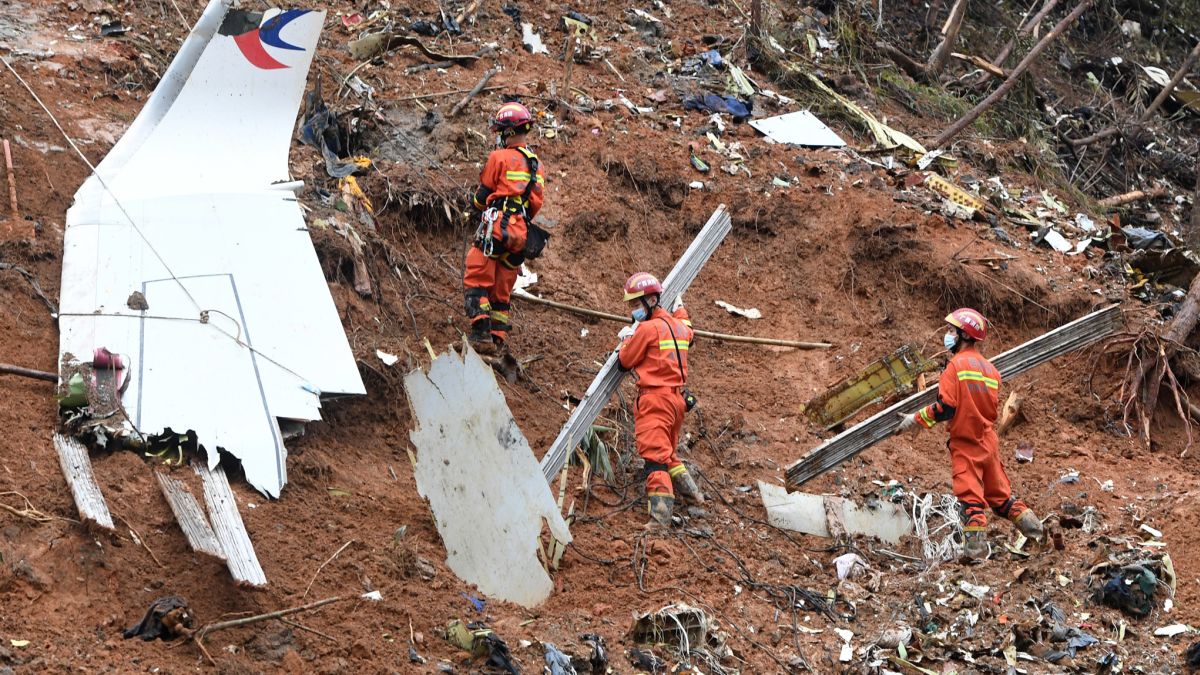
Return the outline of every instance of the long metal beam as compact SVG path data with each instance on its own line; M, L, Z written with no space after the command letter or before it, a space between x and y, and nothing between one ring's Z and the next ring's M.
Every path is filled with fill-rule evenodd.
M616 389L625 374L617 366L617 354L612 352L542 460L541 467L548 481L552 480L561 470L573 450L581 441ZM662 306L668 307L688 288L732 227L730 216L723 203L716 210L681 257L663 283L664 289L660 299Z
M793 489L826 472L893 434L899 425L896 412L913 413L936 400L937 387L931 387L897 403L826 441L786 468L787 487ZM1001 374L1002 379L1008 379L1063 355L1090 345L1114 333L1121 325L1121 313L1118 305L1110 305L1042 335L997 356L992 361Z

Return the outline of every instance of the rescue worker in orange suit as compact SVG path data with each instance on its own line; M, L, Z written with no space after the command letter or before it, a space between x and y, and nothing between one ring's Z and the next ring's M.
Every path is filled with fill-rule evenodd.
M510 303L513 288L522 263L540 253L540 245L534 253L527 245L532 232L545 233L531 224L543 204L544 176L538 157L526 147L527 137L532 128L531 112L519 103L512 102L502 105L491 120L489 128L497 134L498 149L491 152L483 169L469 216L479 223L473 243L466 256L464 280L465 308L471 323L469 342L476 351L488 354L505 350L511 326Z
M676 493L691 503L704 503L703 495L677 454L684 413L691 407L685 397L688 351L694 339L687 311L682 306L682 297L678 298L671 313L659 305L663 287L653 275L640 271L629 278L624 287L624 298L636 324L622 330L619 336L622 340L618 353L619 368L623 371L633 371L638 388L635 418L635 436L637 452L643 458L651 525L670 526Z
M976 345L986 339L987 321L979 312L968 308L953 310L945 319L951 328L944 336L944 345L953 355L939 381L937 401L911 415L899 413L901 420L898 431L920 428L931 428L941 421L948 423L953 490L960 503L964 517L964 552L969 558L984 559L988 552L986 534L988 506L996 514L1012 521L1020 532L1030 539L1041 542L1044 535L1041 521L1024 502L1013 496L1009 479L1000 460L998 437L994 427L997 416L1001 375L993 364L981 355Z

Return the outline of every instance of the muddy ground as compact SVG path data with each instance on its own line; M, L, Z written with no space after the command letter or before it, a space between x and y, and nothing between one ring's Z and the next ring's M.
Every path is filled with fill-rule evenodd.
M1097 660L1114 651L1133 672L1182 672L1187 636L1153 637L1159 625L1200 622L1195 458L1182 425L1166 408L1156 416L1156 450L1143 449L1123 428L1117 394L1123 363L1091 351L1061 359L1005 385L1025 395L1025 421L1004 437L1002 453L1016 489L1042 515L1058 513L1066 502L1097 508L1100 531L1063 530L1064 548L1021 557L1003 550L1015 535L1005 522L992 525L993 559L978 565L906 563L866 540L844 545L768 527L755 482L782 482L784 467L829 435L803 417L800 406L832 383L908 341L935 353L948 308L975 305L994 322L986 351L996 354L1114 299L1124 302L1135 327L1152 311L1125 295L1125 278L1095 249L1075 258L1030 245L1024 228L1001 222L1014 244L999 240L991 224L946 217L933 196L852 152L776 146L726 116L723 142L740 142L748 171L729 176L717 167L730 163L706 143L710 115L684 111L673 89L690 85L665 70L702 47L705 35L722 35L735 56L745 23L735 3L674 2L662 36L626 27L622 8L589 1L570 7L596 19L608 61L576 65L572 84L597 102L621 93L657 111L635 116L620 105L567 115L546 102L563 65L552 56L525 54L510 19L488 2L463 38L439 38L438 48L465 53L495 41L502 88L478 97L453 121L444 118L459 95L403 100L414 95L471 87L487 66L404 73L424 58L403 50L358 73L377 90L370 105L329 85L356 65L343 46L353 37L336 15L379 8L331 1L321 50L313 68L334 108L367 121L366 151L378 161L362 181L378 208L377 233L367 239L370 298L355 293L351 251L336 233L313 233L369 395L326 404L324 420L290 443L290 482L277 501L233 486L270 585L260 591L237 588L221 564L189 550L143 459L129 452L93 453L95 472L119 525L116 535L81 525L49 440L58 422L51 384L0 376L0 504L0 592L0 672L184 672L437 672L441 662L471 673L479 669L439 635L449 619L487 619L528 673L541 670L540 640L581 654L579 635L598 632L609 644L613 672L630 672L631 615L683 601L707 610L733 650L718 666L747 673L787 672L802 658L817 672L877 672L876 655L840 663L837 627L852 630L855 651L899 623L925 627L913 594L940 597L929 632L972 653L966 658L926 636L923 667L935 672L1002 672L1013 626L1035 622L1047 601L1100 640L1066 663L1020 662L1025 672L1095 671ZM543 218L554 233L534 290L551 299L620 313L620 283L636 269L665 274L718 203L731 206L735 228L685 298L696 325L713 331L833 342L834 350L813 351L701 341L692 350L692 387L703 403L686 421L686 456L711 500L670 536L646 536L637 467L621 466L611 486L595 480L587 491L573 469L568 496L579 515L550 600L532 611L494 600L478 615L463 595L474 590L451 573L427 507L416 493L407 454L412 421L400 381L407 368L427 364L423 338L440 350L461 339L461 264L467 233L442 207L460 208L488 150L486 118L504 94L520 95L555 133L536 142L549 183ZM95 22L110 6L87 1L2 4L0 47L92 161L97 162L138 112L184 33L171 5L120 3L110 9L133 29L122 39L99 39ZM26 268L51 298L57 298L64 212L88 171L41 109L6 70L1 78L0 135L12 140L21 211L36 232L0 242L0 260ZM523 432L540 455L566 419L563 402L584 392L620 327L516 301L514 349L530 362L528 382L501 385ZM1099 555L1148 538L1141 523L1160 530L1179 577L1170 612L1160 596L1150 617L1130 618L1119 642L1120 612L1091 602L1088 569ZM805 487L862 499L893 479L913 493L950 492L943 431L888 440ZM379 589L385 600L338 604L296 617L297 626L271 622L216 633L207 640L216 668L193 646L121 640L156 596L184 595L201 623ZM56 370L57 324L21 274L0 270L0 360L49 371ZM839 584L830 560L855 549L879 572L878 583L842 588L832 614L791 606L780 590L799 587L821 597ZM894 125L925 139L948 120L916 115L884 97L867 97ZM969 132L952 176L994 174L978 157L1013 151ZM296 144L291 167L311 188L332 187L314 150ZM560 8L522 7L556 54L565 36L550 29ZM699 175L688 164L688 142L698 142L713 172ZM1004 171L1007 185L1054 189L1035 175ZM996 269L958 261L995 252L1014 257ZM953 591L960 579L992 587L981 601ZM763 311L758 322L731 316L715 300ZM872 143L851 125L830 122L856 148ZM437 15L429 2L392 11L413 19ZM604 417L627 428L627 411L615 402ZM1018 466L1012 450L1031 443L1035 460ZM628 431L605 439L628 458ZM376 348L402 356L391 369L375 358ZM790 90L756 73L759 87ZM894 552L920 557L911 539ZM1081 474L1077 484L1059 482L1070 469ZM428 663L410 663L409 643ZM180 3L189 21L201 8ZM1074 210L1088 207L1058 193Z

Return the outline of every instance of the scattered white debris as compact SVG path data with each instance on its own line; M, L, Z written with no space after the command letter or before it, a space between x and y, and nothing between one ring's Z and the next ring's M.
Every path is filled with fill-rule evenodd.
M694 181L689 184L690 189L704 189L705 185L702 181Z
M581 330L580 337L583 338L588 337L586 336L590 333L589 332L587 328L582 328Z
M1114 483L1112 479L1108 479L1103 482L1097 481L1100 486L1101 490L1106 492L1110 492L1114 491Z
M532 23L522 23L522 40L524 45L529 52L533 54L549 54L548 50L539 35L535 32Z
M387 366L392 366L397 362L399 357L396 355L377 349L376 352L377 357Z
M1148 533L1156 539L1161 539L1163 535L1161 531L1154 528L1148 525L1143 523L1139 529Z
M923 155L918 161L917 166L919 170L924 171L939 157L945 154L945 149L938 149Z
M743 309L720 300L716 300L715 304L732 314L753 320L762 318L762 312L756 308Z
M977 599L981 599L985 598L990 590L990 587L981 585L972 584L964 580L960 580L958 584L958 588L967 594Z
M861 575L867 571L867 564L859 555L852 553L848 553L834 559L833 562L835 566L838 579L851 579Z
M1050 228L1046 233L1043 239L1044 242L1060 253L1065 253L1072 250L1073 246L1063 235L1056 230ZM1037 232L1031 234L1032 237L1037 237Z
M361 595L362 598L374 601L382 601L383 597L380 591L376 590L365 593Z
M1163 607L1165 613L1169 613L1173 608L1173 601L1171 598L1167 598L1164 602Z
M514 285L514 291L523 291L531 287L538 282L538 277L537 273L531 271L523 264L520 269L520 273Z
M820 147L844 147L846 142L809 111L799 111L777 116L749 121L750 126L761 132L770 140L775 142L801 146Z
M1088 216L1082 213L1078 213L1075 218L1075 225L1081 229L1088 232L1092 232L1098 229L1094 221Z
M844 642L841 648L839 658L840 662L848 662L852 659L853 653L850 642L854 636L853 632L845 629L835 628L834 630Z
M1172 637L1184 633L1193 632L1196 630L1189 625L1181 624L1175 624L1159 628L1154 630L1154 635L1160 637Z

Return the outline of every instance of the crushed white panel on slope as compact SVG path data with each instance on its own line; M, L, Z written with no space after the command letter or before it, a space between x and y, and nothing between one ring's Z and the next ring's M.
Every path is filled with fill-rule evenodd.
M320 419L320 394L364 394L365 389L307 231L288 171L288 152L307 75L325 12L291 13L277 36L298 49L284 49L253 42L284 67L265 69L253 65L231 36L217 33L230 9L227 0L212 0L137 119L75 195L64 236L60 354L82 356L101 346L128 359L132 379L122 401L134 426L146 434L193 429L215 467L218 447L241 459L248 483L275 498L286 481L286 454L277 419L308 421ZM133 290L144 293L150 309L138 312L125 305ZM280 15L277 9L263 14L263 23Z
M748 123L773 141L795 145L815 147L840 147L846 145L845 141L809 111L800 111L772 117L752 120Z
M225 561L225 554L202 509L194 496L182 482L157 470L155 475L164 496L167 500L184 534L193 550L211 555Z
M758 481L760 494L770 525L792 531L829 538L828 512L835 513L847 534L877 537L882 541L893 544L898 543L902 537L913 533L913 522L903 506L891 503L881 503L875 508L861 506L850 500L835 496L828 496L797 492L789 493L785 487Z
M572 451L581 441L614 392L625 374L618 368L616 352L610 355L542 460L541 465L546 480L552 480L562 468ZM701 269L732 228L731 219L723 203L715 211L663 282L664 289L660 299L662 306L669 307L692 283Z
M68 483L78 510L82 517L110 530L114 530L114 524L104 498L95 480L88 451L84 446L74 439L56 433L52 438L58 455L61 469Z
M235 580L257 586L267 585L267 580L239 512L236 500L223 469L219 466L213 470L199 463L193 467L203 482L203 489L208 512L214 534L218 540L229 570Z
M532 608L549 597L553 583L538 560L539 539L544 519L556 540L570 544L571 534L557 507L547 482L542 480L534 454L512 416L492 370L469 346L464 345L465 356L449 351L436 357L427 374L417 369L405 376L405 389L417 424L409 437L417 449L414 475L419 493L428 500L447 552L447 566L463 580L476 585L482 593Z

